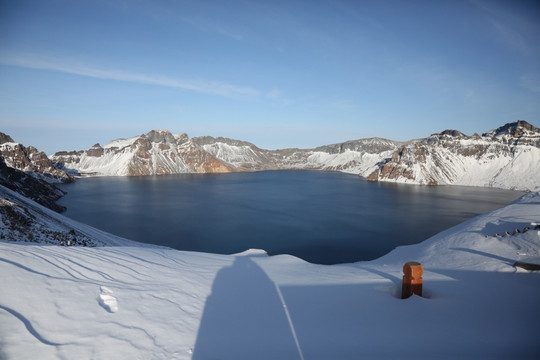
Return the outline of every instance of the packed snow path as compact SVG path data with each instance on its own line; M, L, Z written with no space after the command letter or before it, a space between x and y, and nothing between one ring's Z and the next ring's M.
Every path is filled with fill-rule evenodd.
M537 359L540 352L537 329L540 318L540 272L513 267L514 261L540 256L540 237L537 230L496 239L493 234L522 228L537 220L540 213L540 193L530 193L511 205L476 218L446 231L420 244L399 248L375 261L330 266L315 265L287 255L268 257L261 251L253 250L233 256L183 252L166 248L145 246L65 247L39 244L0 242L0 359L356 359L457 359ZM399 299L403 263L411 260L420 261L424 267L424 298Z

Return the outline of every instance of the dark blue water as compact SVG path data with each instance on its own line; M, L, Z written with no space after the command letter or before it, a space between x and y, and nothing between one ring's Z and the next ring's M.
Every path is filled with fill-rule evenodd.
M441 231L475 216L507 204L523 194L515 191L470 187L442 186L436 187L368 182L357 176L334 172L306 171L272 171L264 172L210 175L193 174L135 177L104 177L79 179L76 183L61 186L68 193L59 203L68 207L67 216L120 236L138 241L168 246L176 249L228 254L240 252L250 248L264 249L271 254L292 254L313 263L332 264L374 259L387 253L397 246L420 242Z

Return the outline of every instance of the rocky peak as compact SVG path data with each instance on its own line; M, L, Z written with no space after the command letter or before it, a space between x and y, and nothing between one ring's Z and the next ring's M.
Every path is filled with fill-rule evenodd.
M532 132L540 135L540 129L523 120L518 120L518 121L506 124L496 129L483 134L482 136L490 136L488 137L509 135L516 138L522 136L528 132Z
M195 143L201 146L214 144L218 143L222 143L233 146L245 146L254 148L258 148L253 144L249 142L223 137L217 137L217 138L210 136L199 136L201 137L196 137L191 140Z
M8 135L3 134L2 138L11 140L0 144L0 158L2 158L7 166L25 172L29 172L40 178L49 182L70 182L76 180L72 176L68 175L64 170L57 168L53 162L47 157L45 153L39 151L35 147L31 146L26 147L19 143L14 142Z
M141 136L141 137L149 140L150 142L155 143L171 143L175 144L177 143L177 139L172 133L165 129L163 130L153 130Z
M8 135L4 133L0 132L0 144L6 143L9 142L14 142L14 140Z
M103 155L104 151L104 150L99 143L95 143L87 152L87 155L93 157L99 157Z
M399 142L381 138L366 138L368 139L353 140L342 143L327 145L318 147L313 150L315 151L326 152L330 154L339 154L343 153L347 151L351 151L364 152L373 154L391 150L395 150L400 144Z
M448 129L441 132L433 134L433 135L441 137L441 136L445 136L458 137L465 137L467 136L463 133L457 130Z
M175 135L175 136L177 140L177 143L180 144L187 142L189 139L188 135L185 133L181 133L177 135Z
M443 131L435 133L424 139L421 139L420 142L432 145L437 144L448 143L452 143L459 140L467 138L467 135L457 130L448 129Z

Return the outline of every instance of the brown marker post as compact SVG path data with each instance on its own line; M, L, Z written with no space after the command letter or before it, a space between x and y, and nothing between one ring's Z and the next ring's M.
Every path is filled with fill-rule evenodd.
M402 269L404 273L402 287L402 299L408 298L414 294L422 296L422 291L423 281L422 277L423 273L423 269L420 263L416 262L407 262Z

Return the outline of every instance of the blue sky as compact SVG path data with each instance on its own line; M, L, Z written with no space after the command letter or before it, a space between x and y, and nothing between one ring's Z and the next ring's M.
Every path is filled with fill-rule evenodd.
M0 130L26 145L33 145L49 154L61 150L79 150L117 138L138 135L153 129L168 129L174 133L186 132L191 137L204 135L223 136L250 141L263 148L310 147L356 139L377 136L398 140L409 140L450 128L470 134L484 132L520 118L540 127L540 5L535 1L124 1L117 0L98 1L0 1Z

